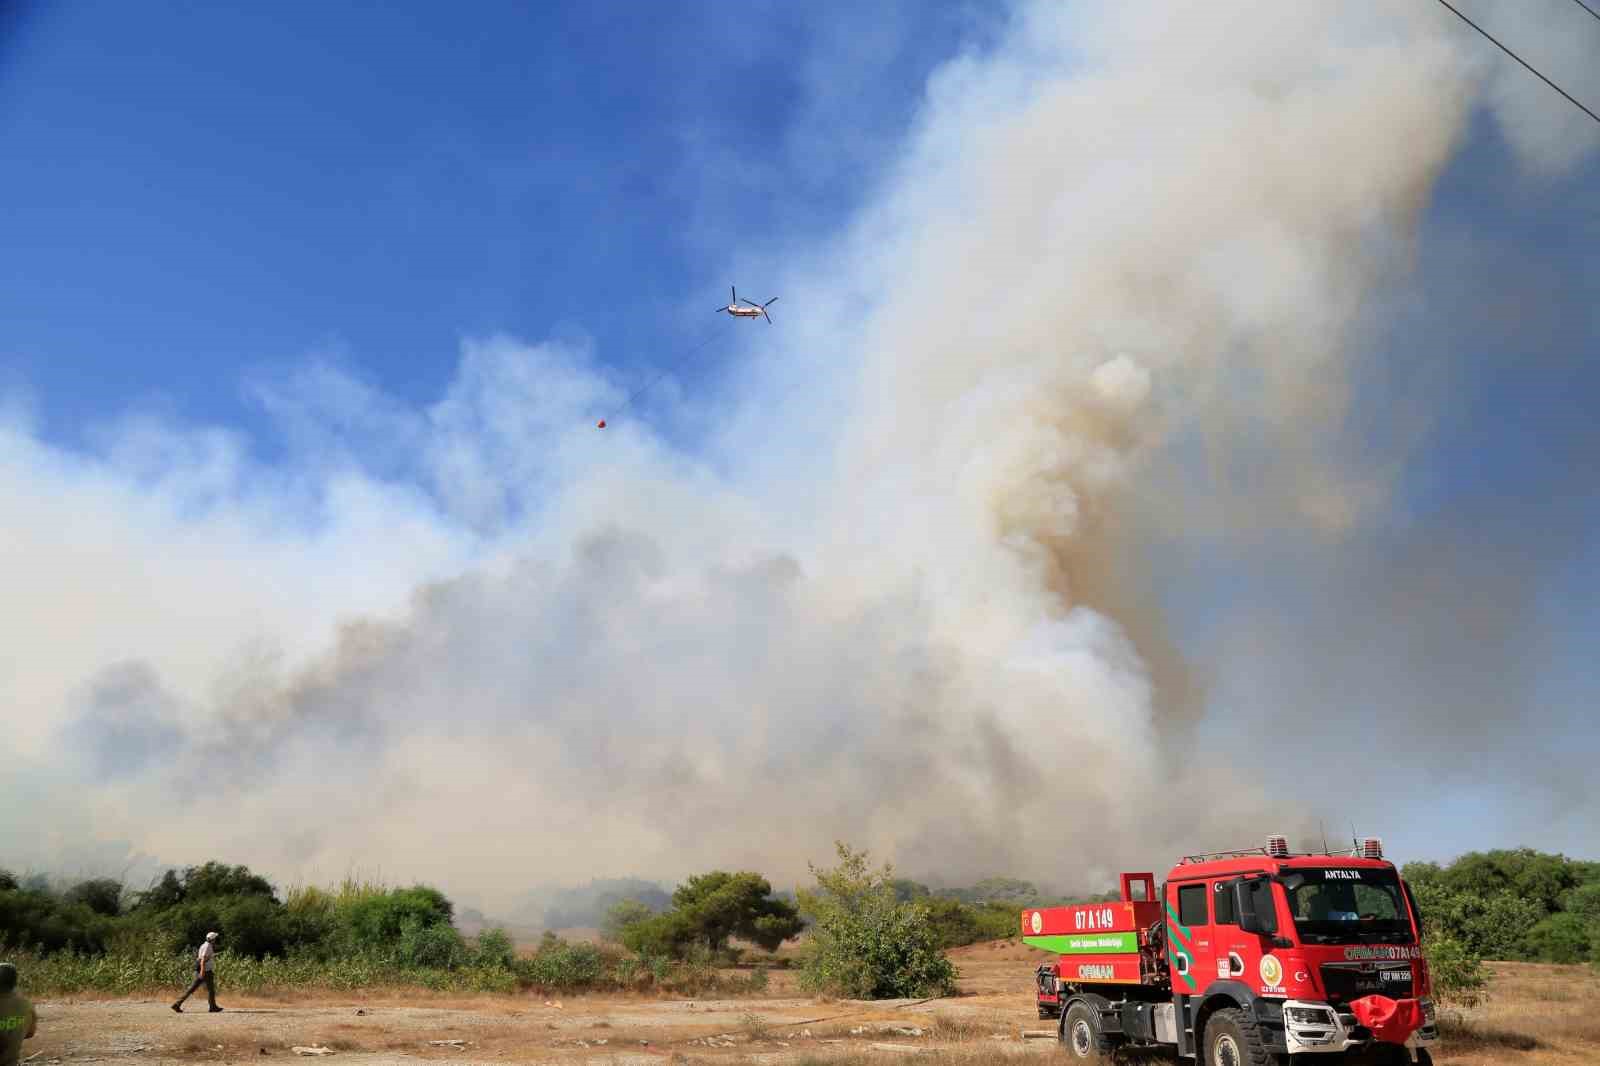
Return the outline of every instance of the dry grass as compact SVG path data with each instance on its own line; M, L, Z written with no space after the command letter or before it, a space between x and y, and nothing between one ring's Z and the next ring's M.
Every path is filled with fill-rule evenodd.
M205 1052L214 1048L216 1041L210 1036L199 1034L187 1036L178 1046L181 1051L192 1054Z
M1015 1020L1007 1015L996 1011L968 1011L964 1012L940 1011L935 1014L929 1030L929 1037L940 1043L958 1044L989 1039L995 1035L1012 1033L1017 1027ZM1050 1023L1040 1020L1039 1027L1047 1027Z
M1018 1040L1019 1030L1053 1029L1053 1022L1036 1018L1030 958L1012 944L989 950L960 952L961 995L946 1000L893 1004L741 996L689 1001L615 995L548 997L542 995L310 994L303 997L226 997L232 1014L175 1016L159 1001L86 997L44 1003L38 1049L59 1058L76 1044L79 1054L104 1058L129 1045L162 1046L170 1061L261 1061L260 1049L286 1060L290 1044L321 1044L335 1049L352 1066L461 1059L463 1050L430 1046L428 1040L462 1038L473 1061L561 1062L576 1066L648 1061L724 1066L748 1062L762 1066L885 1066L903 1058L909 1066L975 1066L1058 1062L1061 1052L1053 1040ZM1583 967L1492 964L1488 1000L1480 1008L1443 1014L1444 1042L1435 1060L1441 1066L1600 1066L1600 976ZM918 1053L873 1049L874 1042L916 1046ZM1174 1061L1168 1054L1121 1060L1123 1064ZM706 1037L724 1034L734 1042L707 1044ZM919 1036L896 1034L896 1027L921 1028ZM253 1002L272 1009L246 1013Z
M1442 1050L1435 1061L1453 1066L1485 1066L1504 1063L1520 1066L1551 1066L1582 1063L1600 1063L1600 976L1586 967L1515 963L1490 963L1491 978L1487 1003L1470 1010L1445 1010L1441 1017Z
M1026 1046L1015 1043L1006 1044L998 1041L984 1040L969 1046L931 1048L917 1054L900 1054L854 1047L835 1055L804 1053L786 1062L783 1066L884 1066L903 1060L910 1066L989 1066L994 1063L1014 1066L1035 1062L1039 1066L1056 1066L1065 1061L1065 1055L1058 1046L1035 1041ZM1118 1058L1115 1064L1159 1062L1174 1066L1180 1061L1168 1055L1164 1058ZM730 1066L739 1060L718 1060L718 1066ZM1193 1060L1183 1060L1191 1066Z

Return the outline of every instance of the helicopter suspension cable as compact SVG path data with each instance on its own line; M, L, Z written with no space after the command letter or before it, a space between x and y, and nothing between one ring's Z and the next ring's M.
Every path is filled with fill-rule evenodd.
M720 326L716 331L708 334L700 341L671 360L652 377L643 384L637 387L627 396L610 417L615 418L616 414L629 408L638 397L650 389L681 363L700 351L725 332ZM608 423L608 418L601 418L597 424L597 428L605 429Z

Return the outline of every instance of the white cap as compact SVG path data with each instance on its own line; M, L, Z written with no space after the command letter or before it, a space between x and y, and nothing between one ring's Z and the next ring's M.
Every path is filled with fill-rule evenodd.
M206 934L206 939L208 941L217 939L218 933L213 931Z

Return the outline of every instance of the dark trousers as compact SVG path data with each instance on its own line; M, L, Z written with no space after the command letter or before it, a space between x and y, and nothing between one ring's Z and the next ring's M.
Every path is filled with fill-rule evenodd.
M194 981L188 989L177 1001L177 1005L181 1005L192 994L203 985L206 989L210 1008L216 1008L214 973L208 969L204 974L197 975Z

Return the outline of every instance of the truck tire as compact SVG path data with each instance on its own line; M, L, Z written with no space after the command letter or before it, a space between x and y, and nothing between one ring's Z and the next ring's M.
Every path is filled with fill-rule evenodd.
M1204 1051L1203 1066L1271 1066L1281 1060L1267 1049L1254 1018L1245 1012L1234 1007L1215 1011L1208 1019L1203 1031Z
M1074 1000L1062 1015L1058 1036L1071 1060L1086 1062L1108 1061L1113 1048L1112 1042L1102 1033L1098 1012L1090 1005L1082 1000Z
M1430 1052L1424 1048L1417 1049L1417 1056L1415 1066L1433 1066L1433 1061Z

